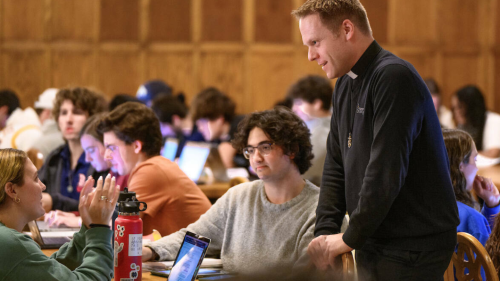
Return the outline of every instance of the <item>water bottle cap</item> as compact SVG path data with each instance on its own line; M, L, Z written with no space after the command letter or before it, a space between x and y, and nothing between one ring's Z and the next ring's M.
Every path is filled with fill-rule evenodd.
M129 193L128 188L124 188L124 189L119 195L118 202L127 201L126 199L128 198L130 202L131 201L135 199L133 198L136 198L136 193L134 192L130 192Z
M125 188L124 191L120 192L119 198L117 204L118 208L118 212L123 213L137 213L140 211L144 211L147 209L147 205L145 202L141 202L137 200L135 192L128 192L128 188ZM141 210L140 205L143 204L143 208Z

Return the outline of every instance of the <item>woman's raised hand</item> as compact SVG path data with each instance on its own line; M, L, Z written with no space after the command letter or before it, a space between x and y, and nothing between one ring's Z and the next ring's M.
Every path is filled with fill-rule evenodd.
M109 175L103 180L101 176L97 181L96 189L92 190L94 180L90 176L82 189L79 208L80 214L82 218L82 222L88 227L92 224L99 224L108 225L116 205L119 195L119 186L116 185L116 178Z

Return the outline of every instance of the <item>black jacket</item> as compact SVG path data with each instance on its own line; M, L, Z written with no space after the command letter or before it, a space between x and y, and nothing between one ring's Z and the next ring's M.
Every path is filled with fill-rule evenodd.
M438 118L429 92L424 82L412 65L383 49L374 41L348 74L338 79L333 96L333 112L317 213L315 236L338 233L346 210L350 216L350 224L343 237L344 242L352 248L359 249L366 243L381 245L388 248L421 251L454 249L456 241L456 228L459 223L457 206L449 174L448 158ZM352 147L348 147L349 132L352 139Z

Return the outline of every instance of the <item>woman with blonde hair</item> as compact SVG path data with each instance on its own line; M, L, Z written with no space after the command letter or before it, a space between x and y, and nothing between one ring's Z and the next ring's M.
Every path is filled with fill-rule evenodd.
M79 208L83 223L79 232L75 233L72 240L61 247L59 251L48 257L41 251L39 246L28 236L21 232L27 223L40 217L45 214L42 204L42 192L46 186L39 180L37 169L23 151L12 149L0 149L0 242L0 274L1 280L110 280L113 275L113 251L111 246L112 232L109 226L110 219L119 194L119 187L115 187L115 179L108 176L104 181L101 176L97 182L96 189L92 191L94 181L91 177L87 180L81 193Z

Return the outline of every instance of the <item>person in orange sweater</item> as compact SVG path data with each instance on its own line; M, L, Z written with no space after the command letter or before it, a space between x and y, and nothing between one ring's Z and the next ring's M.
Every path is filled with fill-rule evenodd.
M102 118L98 126L98 131L103 134L105 147L105 159L109 160L113 168L120 174L129 174L128 189L136 193L139 201L147 202L147 210L140 214L143 221L143 233L150 234L155 228L164 236L172 233L194 222L211 207L209 200L194 182L188 178L176 164L161 156L162 138L159 122L153 111L142 104L136 103L124 103Z

